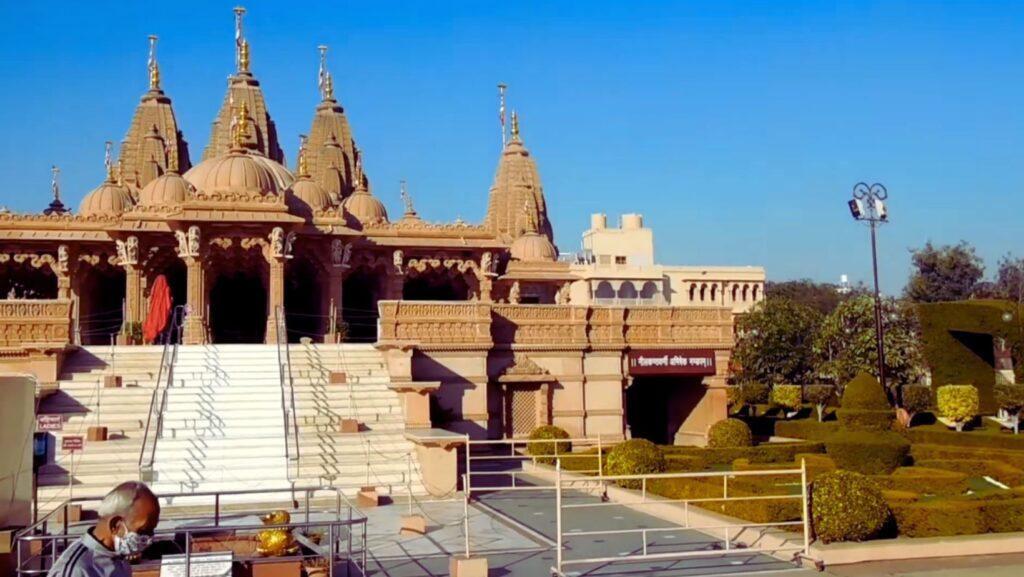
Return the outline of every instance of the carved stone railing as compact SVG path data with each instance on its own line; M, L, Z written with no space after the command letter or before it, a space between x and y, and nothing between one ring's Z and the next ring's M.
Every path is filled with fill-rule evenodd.
M518 305L469 302L440 302L380 301L380 343L411 342L428 348L443 347L538 346L565 348L690 347L729 348L733 343L733 316L729 308L637 307L588 307L565 305Z
M379 302L380 322L378 341L383 343L394 342L415 342L421 345L435 345L456 347L479 346L488 346L492 343L490 327L491 323L490 308L488 304L468 302L412 301L383 301Z
M0 300L0 348L20 348L24 347L37 348L62 347L70 342L72 311L72 300Z

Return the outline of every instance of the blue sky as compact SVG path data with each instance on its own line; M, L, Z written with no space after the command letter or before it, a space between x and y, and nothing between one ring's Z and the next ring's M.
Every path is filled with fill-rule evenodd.
M844 205L856 181L883 182L890 190L891 223L880 232L882 289L899 292L909 272L909 249L926 243L973 242L994 273L996 260L1008 251L1024 254L1024 165L1024 2L949 2L539 2L290 2L247 2L246 33L252 47L253 71L261 81L291 164L299 133L307 132L316 101L317 44L331 45L329 63L375 188L392 213L400 212L398 181L405 178L421 215L429 220L481 220L500 147L495 84L508 83L510 106L521 113L523 138L538 161L560 249L575 249L592 213L642 212L655 233L658 260L675 264L761 264L775 280L804 277L871 281L867 230L851 221ZM39 211L48 201L49 166L62 166L65 197L74 205L103 178L103 141L123 138L135 105L146 88L146 36L157 33L163 81L194 156L199 159L233 65L232 2L4 2L0 27L0 203L18 211Z

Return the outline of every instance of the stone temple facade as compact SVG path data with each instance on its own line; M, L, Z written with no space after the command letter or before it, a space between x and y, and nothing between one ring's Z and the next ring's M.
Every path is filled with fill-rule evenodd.
M390 215L376 196L343 106L336 98L329 73L321 77L321 101L311 113L311 126L290 170L260 82L251 69L248 41L240 40L236 66L201 157L190 148L176 120L172 99L164 90L155 59L151 59L148 88L135 109L117 159L109 158L105 179L73 210L65 210L56 193L50 206L36 214L0 213L0 360L8 368L33 371L43 384L56 380L62 357L79 345L132 344L148 312L151 288L161 274L169 285L174 304L188 306L180 338L183 345L292 342L373 342L387 353L393 380L434 384L408 388L407 393L431 404L409 402L409 426L440 426L481 437L520 436L539 424L554 423L577 435L628 436L630 420L658 423L651 434L664 442L700 442L709 423L725 416L725 377L733 340L732 308L725 306L639 306L574 303L569 286L582 278L558 258L540 175L512 114L510 135L499 157L483 222L426 223L407 198L402 216Z

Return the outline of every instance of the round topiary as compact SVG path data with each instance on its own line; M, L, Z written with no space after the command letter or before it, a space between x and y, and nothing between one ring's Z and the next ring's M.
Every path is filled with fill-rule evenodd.
M891 513L880 490L868 477L855 473L841 470L822 474L811 484L811 512L813 532L824 543L842 541L862 541L878 536L889 521Z
M911 417L929 410L932 408L932 391L930 387L918 385L908 385L901 388L902 407Z
M954 422L958 431L962 430L964 424L972 420L977 416L979 408L979 397L978 390L972 385L947 385L938 388L936 392L938 408L943 417Z
M826 452L840 469L871 475L890 473L905 462L910 450L910 443L900 435L890 432L852 431L841 431L828 437L825 442Z
M834 386L826 384L811 384L804 387L803 392L804 400L815 405L819 422L824 419L824 411L826 407L832 399L835 393Z
M846 387L842 395L841 407L836 413L841 426L851 430L874 431L887 431L891 429L894 420L895 414L879 381L868 373L861 371Z
M773 406L778 407L786 411L795 411L801 409L802 393L802 388L798 385L787 385L780 384L773 386L770 395L770 402Z
M730 418L713 423L708 431L708 447L713 448L740 447L748 447L752 446L752 433L750 427L743 421L739 419Z
M563 442L531 442L527 444L527 453L532 456L562 455L571 452L571 442L567 441ZM537 428L532 431L529 437L531 441L543 441L562 439L569 439L570 435L563 429L559 427L551 425L546 425ZM545 458L538 458L536 462L544 464L554 464L555 459L550 457Z
M604 473L608 476L653 474L663 472L666 468L666 460L662 449L653 443L645 439L631 439L617 445L608 453ZM625 480L618 483L621 487L636 489L640 488L642 484L640 480Z

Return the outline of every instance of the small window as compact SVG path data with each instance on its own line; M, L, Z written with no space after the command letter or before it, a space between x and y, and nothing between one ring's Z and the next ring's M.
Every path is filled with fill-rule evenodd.
M615 264L623 265L626 264L626 256L616 256L615 259Z
M611 263L611 259L609 255L599 255L598 259L598 263L604 265L609 264Z

